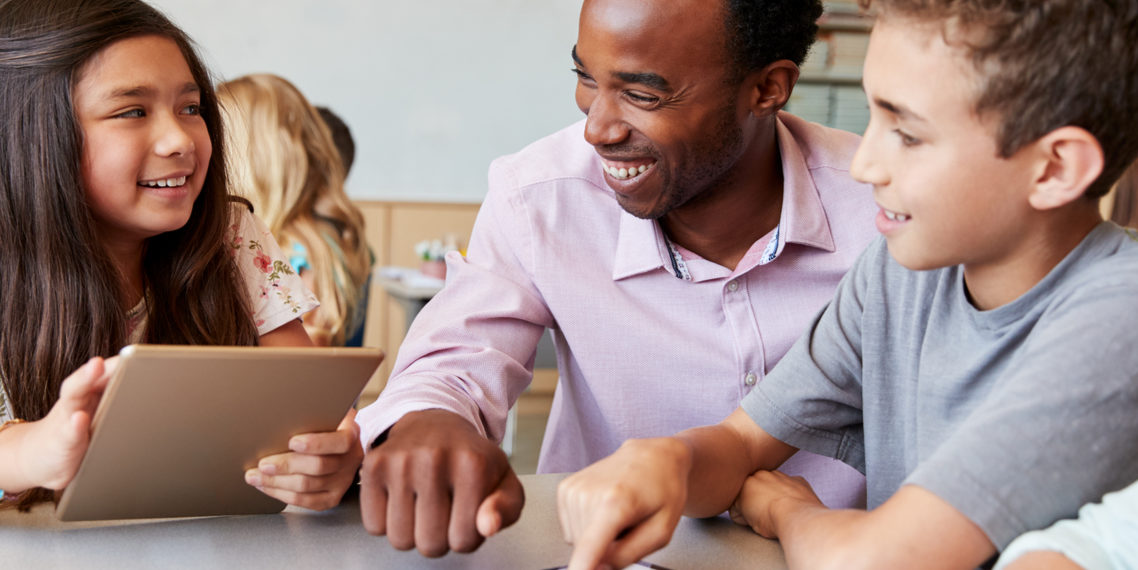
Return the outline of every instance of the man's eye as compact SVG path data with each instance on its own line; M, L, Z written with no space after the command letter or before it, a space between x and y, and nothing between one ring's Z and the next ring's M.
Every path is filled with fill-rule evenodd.
M626 97L635 102L645 104L654 104L659 102L659 97L631 91L625 94Z
M575 68L571 68L571 71L577 76L579 80L586 82L592 82L593 78L585 72L579 69Z

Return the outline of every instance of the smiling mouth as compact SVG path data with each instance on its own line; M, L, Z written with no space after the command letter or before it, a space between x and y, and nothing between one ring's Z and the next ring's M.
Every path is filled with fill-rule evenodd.
M912 217L909 215L897 213L883 208L882 210L886 218L892 221L904 222L909 220Z
M654 167L655 162L639 163L623 163L602 161L602 167L604 171L614 178L621 180L628 180L633 179L641 175L650 170Z
M184 185L188 177L186 176L182 176L180 177L147 181L140 181L138 185L151 188L158 188L179 187Z

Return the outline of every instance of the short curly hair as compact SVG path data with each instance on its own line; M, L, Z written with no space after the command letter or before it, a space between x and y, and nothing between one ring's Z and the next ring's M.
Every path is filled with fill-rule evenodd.
M823 11L822 1L818 0L725 0L726 16L727 47L733 66L738 73L743 74L760 69L777 60L789 60L800 66L804 61L818 31L817 21Z
M1052 131L1063 126L1080 126L1094 136L1102 147L1105 159L1102 175L1085 191L1088 198L1102 197L1138 155L1138 0L858 0L861 7L885 18L897 16L942 25L946 41L966 48L980 82L974 109L978 115L993 111L999 115L997 142L1003 158Z

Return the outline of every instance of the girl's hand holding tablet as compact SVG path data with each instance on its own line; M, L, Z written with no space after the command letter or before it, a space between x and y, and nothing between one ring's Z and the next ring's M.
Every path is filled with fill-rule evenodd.
M4 490L10 493L36 487L58 490L64 488L73 478L86 451L89 439L91 419L109 379L113 375L117 359L93 358L63 381L59 399L44 418L37 421L10 425L0 437L0 448L11 449L16 460L4 468Z

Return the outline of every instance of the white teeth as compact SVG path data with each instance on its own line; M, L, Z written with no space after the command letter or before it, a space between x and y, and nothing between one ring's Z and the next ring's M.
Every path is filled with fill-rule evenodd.
M184 185L187 179L186 175L182 177L158 180L154 181L142 182L141 185L154 188L177 187Z
M908 221L911 217L908 215L896 213L888 210L883 210L884 213L887 219L894 221Z
M615 178L623 180L635 177L645 172L650 169L651 165L640 165L639 167L625 168L618 168L602 163L602 167L607 173Z

